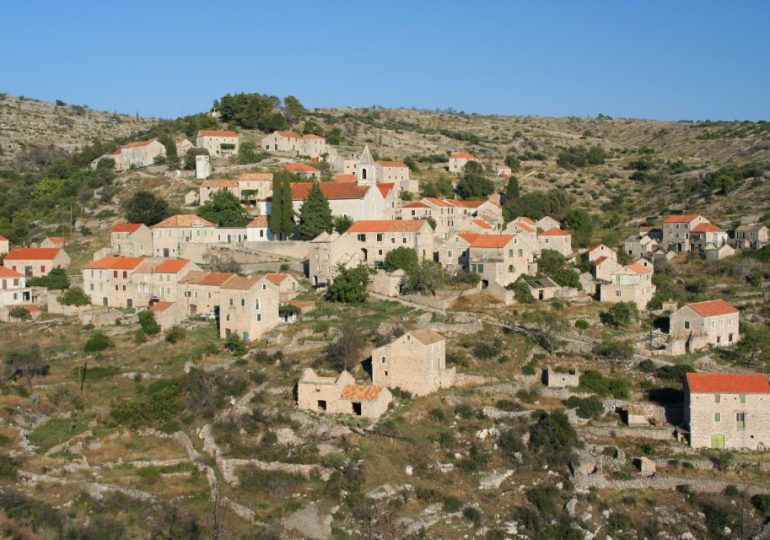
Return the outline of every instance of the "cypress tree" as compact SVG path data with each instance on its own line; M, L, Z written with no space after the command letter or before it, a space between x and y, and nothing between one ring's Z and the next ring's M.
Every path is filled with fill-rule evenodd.
M277 180L273 179L272 196L272 207L269 222L270 231L279 236L282 231L281 227L282 223L282 211L283 207L282 202L283 183L279 179Z
M300 232L303 237L309 239L314 238L324 231L331 232L333 228L333 220L329 203L320 188L319 184L316 182L311 188L307 197L303 203L300 210Z
M287 237L291 236L294 230L294 213L292 203L292 193L289 181L285 179L282 183L281 194L281 213L280 217L281 223L280 228L282 233Z

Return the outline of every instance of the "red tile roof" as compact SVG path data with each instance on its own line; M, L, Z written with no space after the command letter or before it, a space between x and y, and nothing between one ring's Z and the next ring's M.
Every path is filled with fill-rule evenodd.
M288 300L290 301L282 302L283 305L293 305L299 307L302 311L306 311L315 308L315 302L311 301Z
M408 168L408 167L405 163L398 161L386 161L380 160L379 163L382 167L389 168Z
M206 187L210 188L217 187L215 188L238 187L239 185L239 180L223 179L211 179L209 180L205 180L201 183L201 187Z
M30 304L25 304L20 307L23 307L29 314L35 313L40 311L40 310L36 305Z
M351 199L362 199L368 191L368 187L346 182L322 182L318 184L323 194L328 200ZM290 184L293 200L304 200L308 195L314 183L310 182L296 182Z
M631 263L625 266L630 270L638 274L644 274L652 272L652 268L643 265L639 263Z
M220 286L236 275L234 273L220 272L190 271L183 276L179 281L181 283L190 283L198 285L211 286Z
M700 223L691 229L691 232L697 233L718 232L725 232L721 228L711 223Z
M487 229L488 230L493 229L493 227L483 219L475 219L471 222L473 223L477 226L483 229Z
M460 159L477 160L477 159L473 154L466 152L458 152L450 156L450 159Z
M196 215L192 214L178 214L168 218L153 226L153 228L189 228L194 226L211 227L215 227L215 224Z
M159 273L177 273L190 263L190 261L186 259L166 259L158 265L155 271Z
M597 249L605 245L602 243L597 243L587 249L586 248L585 254L590 253Z
M5 266L0 266L0 277L5 278L14 278L25 277L25 276L9 268L3 267Z
M763 394L770 393L770 384L768 381L768 376L764 374L733 374L711 373L686 373L687 386L692 393L714 393L737 394Z
M223 289L249 290L261 279L256 276L241 276L235 275L225 282L222 286Z
M0 241L7 241L9 240L5 237L1 235L0 236Z
M594 260L593 264L594 266L598 266L610 259L606 256L601 256Z
M175 304L172 302L160 301L155 303L151 306L151 310L155 312L161 312L173 306Z
M246 173L241 173L239 176L239 180L256 181L271 181L273 177L273 174L268 172L248 172Z
M144 225L140 223L137 224L133 223L118 223L113 226L111 233L131 233L135 232L141 228Z
M268 227L268 217L263 215L255 217L248 225L247 223L247 228L263 228Z
M319 169L313 167L303 163L291 163L286 165L284 169L289 172L302 172L315 173L319 173Z
M469 241L471 248L502 248L506 246L514 239L514 235L500 235L478 234Z
M152 140L147 140L130 142L124 145L123 148L133 148L146 146L156 141L154 140L156 139L150 139Z
M374 401L379 397L383 389L381 386L369 385L361 385L351 384L344 387L341 392L341 398L349 400Z
M446 199L446 202L450 204L450 205L467 208L477 208L482 205L486 201L469 201L454 199Z
M464 240L470 245L476 237L481 236L481 234L479 233L464 231L458 232L458 236Z
M556 228L552 228L542 233L540 233L540 236L571 236L571 233L569 231Z
M444 200L433 197L425 197L421 200L424 202L427 202L439 207L451 207L454 205Z
M393 183L379 183L381 184L377 184L377 187L381 193L383 197L384 198L388 196L391 191L395 186L395 184Z
M300 138L299 134L295 132L286 130L277 130L275 133L281 136L291 138Z
M350 233L367 233L390 232L419 232L427 222L423 220L358 220L345 232Z
M267 280L277 285L279 285L290 276L288 274L278 273L269 273L264 276Z
M709 317L730 314L739 312L739 310L721 298L716 300L713 300L687 304L687 306L694 310L695 312L704 317Z
M87 269L99 269L122 270L133 270L144 261L144 257L131 257L109 256L89 262L82 268Z
M342 174L333 177L332 182L355 182L357 181L357 177L353 174Z
M311 139L324 140L324 137L318 135L313 133L308 133L310 134L303 135L302 138L305 139Z
M700 216L696 215L685 214L681 215L673 215L669 216L664 219L664 223L689 223Z
M201 130L198 132L198 136L211 137L236 137L238 136L237 132L233 131L221 130Z
M14 260L52 260L61 252L61 248L21 248L17 247L11 249L5 257L5 261Z
M404 208L430 208L429 206L421 202L417 201L404 206Z

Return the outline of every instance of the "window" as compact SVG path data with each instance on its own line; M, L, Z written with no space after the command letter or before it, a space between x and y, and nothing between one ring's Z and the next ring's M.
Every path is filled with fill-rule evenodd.
M358 234L357 236L357 240L363 242L367 241L366 240L366 235L364 234Z
M747 397L746 394L740 394L739 399L740 397L740 403L745 404L746 402Z
M255 302L255 308L258 312L260 309L260 300L258 297Z
M451 250L450 250L447 251L447 255L450 259L453 255Z
M744 429L745 427L745 412L739 412L737 413L736 414L736 427L739 429Z
M383 235L382 233L378 233L376 236L377 243L378 242L382 242L383 240Z
M256 319L259 323L261 320L261 315L259 312L256 316Z
M241 301L241 307L245 307L245 299L242 298Z
M689 320L685 320L684 323L684 328L686 329L690 329L690 322Z
M382 357L381 358L381 363L383 363L383 365L386 361L386 357L384 356Z
M719 412L715 412L717 413L714 413L714 421L716 422L720 422L721 420L721 415Z
M402 239L402 243L405 244L407 243L407 238L405 237L403 238Z
M714 403L720 403L721 401L721 395L719 394L715 394L714 397Z

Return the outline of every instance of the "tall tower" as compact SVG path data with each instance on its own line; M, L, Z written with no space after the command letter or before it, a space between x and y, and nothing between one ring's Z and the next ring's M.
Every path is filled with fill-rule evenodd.
M356 173L357 183L360 185L376 185L377 181L376 176L376 164L372 157L367 144L359 157L359 159L356 168Z

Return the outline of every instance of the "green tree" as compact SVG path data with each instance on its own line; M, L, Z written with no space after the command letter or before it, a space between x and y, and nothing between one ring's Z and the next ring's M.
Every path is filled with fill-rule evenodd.
M581 446L578 436L565 413L561 411L556 411L552 413L541 413L537 422L530 427L530 439L529 443L531 451L540 459L553 466L563 467L570 462L573 456L573 449Z
M254 142L244 142L240 144L238 152L238 162L242 164L248 164L257 163L265 159L269 155L263 151L258 151Z
M407 275L406 286L408 291L412 293L419 293L425 295L434 295L447 281L447 275L445 270L440 263L430 260L423 260L407 271Z
M469 161L465 166L462 178L458 183L456 190L458 195L463 199L473 199L478 200L485 199L494 192L494 183L485 177L483 167L477 161Z
M300 211L300 233L304 238L309 239L314 238L323 232L332 232L334 224L329 203L320 188L320 185L316 182L311 188L307 197L303 202Z
M183 165L185 170L194 170L196 167L196 156L201 155L209 155L209 151L204 148L191 148L185 155Z
M328 344L326 352L326 358L333 368L337 370L351 370L361 362L367 344L367 341L359 329L350 321L346 321L339 327L340 335L338 339Z
M620 328L628 328L633 322L639 318L639 311L635 303L631 302L621 302L616 304L615 304L606 312L601 314L601 319L604 324Z
M281 231L286 238L290 237L294 230L295 225L294 218L294 214L292 202L292 193L290 184L288 180L283 180L283 188L281 191L281 197L280 201L281 209ZM273 199L273 204L275 204L275 196Z
M584 247L590 245L593 233L593 218L589 213L581 209L572 209L565 214L562 220L562 227L572 232L573 241L579 246Z
M240 202L229 190L221 189L212 194L211 198L203 205L198 210L197 215L222 227L243 227L251 221L249 214L245 211Z
M166 162L170 168L176 168L179 164L179 160L177 152L176 143L172 137L166 133L161 135L158 139L159 142L163 144L166 150Z
M385 266L388 271L400 269L408 271L418 265L418 255L414 248L410 248L405 246L401 246L389 252L388 252L385 258Z
M582 286L580 282L578 273L570 269L563 268L553 274L552 279L558 284L563 287L571 287L582 291Z
M143 332L148 335L153 335L159 333L161 329L155 318L154 313L150 310L144 310L138 313L138 320Z
M290 95L284 98L284 110L286 119L292 127L304 117L307 111L298 99L294 95Z
M504 162L512 171L517 171L520 167L520 161L516 155L511 153L511 154L506 155Z
M519 198L520 194L520 189L518 180L516 176L511 176L508 180L505 192L507 200L514 200Z
M608 336L604 336L602 340L594 345L593 352L598 356L608 359L618 361L630 359L634 353L634 345L629 341Z
M127 200L124 206L127 220L131 223L142 223L150 226L158 223L168 217L171 213L168 203L163 199L156 196L152 193L144 190L140 190Z
M564 267L565 261L564 257L558 251L547 249L542 250L540 258L538 262L538 268L541 273L551 277Z
M26 282L29 286L44 287L50 290L63 290L69 288L70 282L65 270L60 267L52 268L48 274L48 275L38 277L30 279Z
M82 306L86 306L90 304L90 299L81 287L73 287L64 291L62 295L56 299L63 305Z
M346 215L334 217L333 222L334 230L341 234L348 230L352 226L353 222L352 218Z
M84 347L84 351L87 353L101 352L113 346L112 340L105 334L99 331L91 332L91 334Z
M272 193L272 206L271 213L269 217L269 228L274 234L280 236L282 232L282 206L281 201L285 184L281 179L274 176L273 178Z
M10 318L17 320L26 321L31 320L31 315L28 310L21 306L14 306L9 310L8 314Z
M349 303L358 303L365 302L368 296L366 287L369 281L369 269L362 264L354 268L349 269L341 265L338 268L338 274L328 288L326 295L327 300L334 302Z

